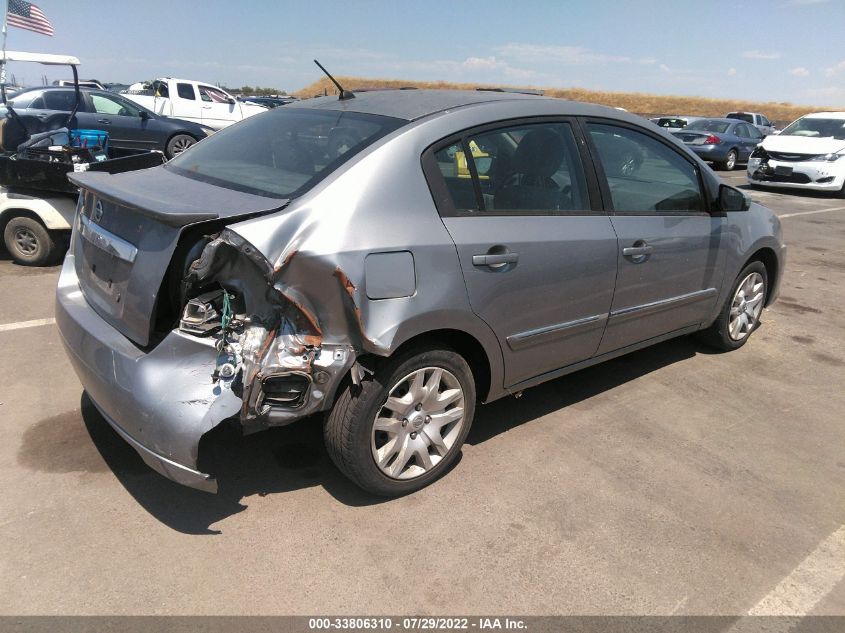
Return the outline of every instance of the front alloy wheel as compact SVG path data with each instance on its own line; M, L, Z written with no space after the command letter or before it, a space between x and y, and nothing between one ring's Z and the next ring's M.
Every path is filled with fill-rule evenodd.
M768 277L766 268L761 261L752 261L742 270L736 279L729 295L722 308L719 315L710 327L700 332L700 338L706 343L724 351L730 351L738 348L745 344L751 335L760 325L760 320L768 292Z
M739 341L749 336L758 323L763 307L765 288L765 281L760 273L752 272L740 283L734 295L731 305L729 326L728 331L732 340Z

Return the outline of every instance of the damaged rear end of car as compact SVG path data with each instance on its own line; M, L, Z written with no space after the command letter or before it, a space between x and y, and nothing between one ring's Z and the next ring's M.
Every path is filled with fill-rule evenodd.
M288 423L331 408L333 395L344 378L359 380L362 370L355 362L360 351L378 347L363 334L353 286L337 257L310 254L298 248L310 224L308 213L291 210L295 201L359 152L401 125L403 121L342 113L269 113L272 120L260 116L226 130L164 167L123 174L76 174L70 178L81 190L71 244L57 287L56 318L68 355L89 397L112 427L159 473L182 484L214 493L217 481L198 467L200 438L224 421L235 420L248 433ZM272 262L231 225L270 214L289 216L291 243L279 245L285 255ZM232 169L237 162L250 164L248 153L268 152L248 170ZM204 160L203 152L233 160L230 165ZM330 134L340 128L345 135L342 141ZM271 155L273 171L264 168ZM277 133L267 136L268 123Z

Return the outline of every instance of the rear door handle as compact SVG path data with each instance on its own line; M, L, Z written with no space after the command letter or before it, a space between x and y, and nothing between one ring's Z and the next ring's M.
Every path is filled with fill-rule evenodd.
M474 266L482 266L499 267L517 262L519 257L517 253L510 253L474 255L472 257L472 262Z
M653 251L653 247L649 245L643 240L638 240L630 247L623 248L622 252L623 256L630 259L634 263L641 263L646 261Z

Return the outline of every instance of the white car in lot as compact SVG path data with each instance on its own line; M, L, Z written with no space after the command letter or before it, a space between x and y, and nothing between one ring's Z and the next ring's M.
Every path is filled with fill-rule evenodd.
M845 112L822 112L807 115L798 119L777 135L766 137L750 156L747 168L748 184L836 192L845 198Z
M132 84L122 95L160 115L195 122L214 130L219 130L250 116L268 111L266 107L257 104L240 102L224 90L206 83L191 80L166 77L151 82Z

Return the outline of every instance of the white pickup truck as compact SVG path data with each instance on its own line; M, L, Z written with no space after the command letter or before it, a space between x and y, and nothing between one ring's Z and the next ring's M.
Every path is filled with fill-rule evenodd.
M264 106L237 101L232 95L217 87L201 82L166 77L149 82L134 84L122 93L128 98L162 116L193 121L210 128L218 130L243 119L267 110Z

